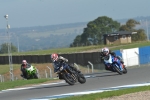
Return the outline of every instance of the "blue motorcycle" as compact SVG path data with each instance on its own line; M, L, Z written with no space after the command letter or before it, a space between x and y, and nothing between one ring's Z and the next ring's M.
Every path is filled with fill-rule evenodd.
M124 72L125 75L127 72L127 71L126 67L122 64L118 58L113 56L110 54L109 55L104 57L104 62L108 67L109 65L109 68L111 71L119 73L121 76Z

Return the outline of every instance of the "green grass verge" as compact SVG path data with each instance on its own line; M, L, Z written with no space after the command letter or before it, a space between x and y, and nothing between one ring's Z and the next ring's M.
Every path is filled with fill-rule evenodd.
M58 48L56 49L42 50L31 51L25 52L21 52L17 53L19 52L12 53L12 55L44 55L54 53L61 53L59 54L68 53L72 53L79 52L83 51L88 50L99 48L101 47L99 46L84 46L86 47L81 47L67 48ZM0 54L0 56L4 56L9 54Z
M30 80L19 80L4 82L0 83L0 90L3 90L17 87L24 86L25 85L36 84L45 82L50 81L50 79L32 79ZM54 80L52 79L51 79L52 82Z
M117 90L113 91L109 91L100 93L96 93L87 95L75 96L65 98L57 99L55 100L99 100L105 98L116 96L118 96L126 94L138 92L142 91L146 91L150 90L150 86L142 86L140 87L132 88Z
M68 53L73 53L85 51L89 50L98 49L102 48L106 46L106 47L110 47L113 51L114 50L126 49L139 47L150 46L150 42L145 41L143 42L137 42L128 44L116 45L99 45L87 46L79 47L65 48L59 48L55 49L43 50L31 51L27 52L13 53L13 55L42 55L54 53L61 53L59 54Z
M0 73L0 74L4 74L8 72L10 69L9 65L0 65L0 70L1 68ZM13 64L13 70L20 69L21 64Z

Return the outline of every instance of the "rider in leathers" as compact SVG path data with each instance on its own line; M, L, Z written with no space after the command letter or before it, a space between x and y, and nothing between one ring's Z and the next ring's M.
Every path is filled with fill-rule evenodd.
M26 68L32 66L28 63L27 62L26 60L22 60L22 63L20 68L21 72L22 72L21 77L26 78L27 78Z
M60 73L59 69L62 65L64 62L68 62L68 59L65 58L61 56L57 56L59 55L55 53L53 54L51 54L51 59L53 63L54 69L54 73L58 74L60 79L62 79L61 75L59 75L59 71ZM80 73L81 72L74 67L70 66L68 67L70 67L74 70Z
M100 52L100 57L102 61L105 56L106 56L103 51L105 50L103 49L108 49L110 51L108 53L115 57L117 57L119 59L123 66L125 66L124 63L123 59L119 56L117 56L115 52L112 51L106 47L102 48ZM106 71L107 70L111 70L112 69L108 68L109 67L104 64L105 66Z

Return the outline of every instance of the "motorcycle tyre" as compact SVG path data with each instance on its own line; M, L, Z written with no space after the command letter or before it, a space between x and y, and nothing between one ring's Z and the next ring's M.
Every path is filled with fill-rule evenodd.
M63 77L66 82L70 85L74 85L75 83L76 82L72 82L65 76L67 75L63 74Z
M121 76L122 74L122 73L119 68L115 65L114 68L118 74L119 73Z
M124 66L123 73L124 74L128 73L127 72L126 66L125 68Z
M38 74L36 72L34 75L35 80L36 79L38 79Z
M80 73L78 77L78 82L82 84L84 84L86 81L86 79L83 74Z

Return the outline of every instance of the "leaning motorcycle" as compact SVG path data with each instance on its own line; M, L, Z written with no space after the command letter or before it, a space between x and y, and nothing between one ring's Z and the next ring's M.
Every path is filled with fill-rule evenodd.
M78 78L78 82L82 84L86 82L86 79L82 73L77 71L78 70L74 70L76 69L71 66L72 65L68 65L72 67L69 67L71 71L72 69L72 72L76 73L76 74Z
M82 73L79 73L70 67L71 66L66 63L63 63L61 67L59 69L59 77L60 79L64 79L69 85L73 85L77 82L81 83L82 84L86 82L86 79Z
M107 66L110 66L110 69L111 71L119 73L120 75L125 74L127 73L127 69L126 68L120 61L117 57L111 56L111 54L109 54L109 55L104 57L104 61ZM123 70L122 72L121 70L121 66Z
M27 79L38 79L38 75L37 70L34 66L30 65L29 64L25 70L27 75Z

